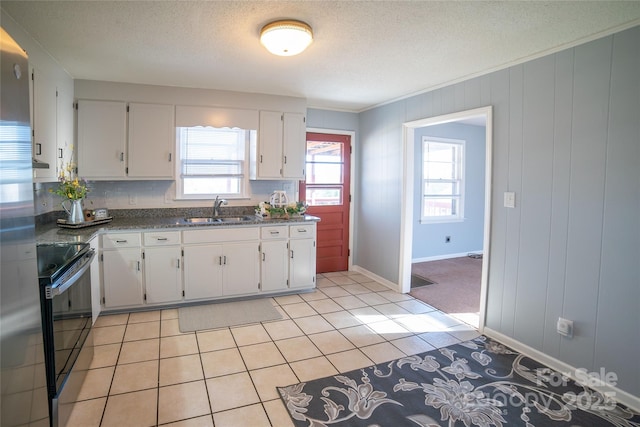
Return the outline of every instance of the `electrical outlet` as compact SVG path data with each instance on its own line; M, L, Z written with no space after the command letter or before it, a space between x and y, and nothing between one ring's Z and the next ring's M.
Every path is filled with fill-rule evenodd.
M451 241L451 236L445 236L445 243L450 243Z
M559 334L568 338L572 338L573 334L573 321L559 317L557 323L557 331Z
M504 195L504 207L511 208L515 208L515 193L513 192L505 192Z

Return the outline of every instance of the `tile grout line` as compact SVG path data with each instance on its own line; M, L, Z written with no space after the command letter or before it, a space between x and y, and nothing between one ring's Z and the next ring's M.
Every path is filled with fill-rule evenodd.
M375 290L365 286L360 282L354 281L354 283L336 283L328 277L323 277L334 285L318 287L314 290L322 295L320 298L306 299L302 296L298 294L293 294L299 297L299 301L296 302L292 301L288 303L280 302L274 297L270 297L275 304L284 314L283 319L277 321L284 321L288 320L303 334L279 339L275 339L273 334L264 325L277 322L276 321L262 322L256 323L265 331L269 341L264 342L273 344L273 345L287 367L292 373L294 378L299 382L301 381L298 375L292 367L292 363L303 362L315 358L323 358L337 373L341 372L328 356L349 351L356 350L366 358L370 358L361 349L385 343L389 343L402 354L407 354L393 342L400 339L412 337L417 337L435 349L440 348L421 338L419 333L408 329L401 323L396 322L396 318L377 310L375 306L390 304L403 310L407 311L406 316L425 314L433 312L440 312L437 309L415 313L397 304L406 301L416 301L429 307L429 305L411 296L406 299L399 299L390 300L383 295L378 295L389 290L384 289ZM387 337L377 332L369 327L370 323L361 323L356 325L339 328L328 320L327 315L338 312L342 312L346 313L350 316L358 316L351 311L361 308L366 308L370 307L382 316L385 320L380 320L372 323L386 322L390 321L397 325L405 331L402 335L407 334L409 335L398 338ZM303 359L292 361L288 360L276 342L303 337L309 341L314 349L318 351L319 355ZM323 351L311 337L328 332L338 332L353 348L345 350L331 351L329 350ZM252 383L253 389L257 396L258 400L272 427L273 423L265 405L265 403L278 399L280 394L276 394L276 399L263 400L258 391L258 388L245 359L240 351L240 348L262 343L256 343L245 346L240 346L230 327L215 330L226 330L230 334L236 349L240 355L245 371L249 376ZM343 329L359 326L365 326L371 333L380 338L382 342L367 345L359 346L345 335ZM134 322L130 323L132 319L129 313L127 319L115 362L114 371L100 421L102 425L106 413L106 409L111 393L115 379L115 374L122 356L123 346L125 342L125 338L130 325L150 322L154 321ZM160 309L159 329L158 364L158 376L156 389L157 393L156 400L157 404L156 417L156 424L159 425L160 376L161 350L162 339L168 337L163 337L163 310ZM315 331L311 333L301 327L297 320L313 316L317 316L329 325L331 329ZM213 409L209 392L202 354L203 354L197 332L194 332L193 335L196 341L196 345L200 363L200 368L205 386L210 414L213 422ZM298 303L303 304L311 310L314 314L309 314L304 316L292 317L285 308L285 306ZM310 303L314 301L324 301L322 300L330 301L340 307L340 310L328 311L322 313ZM357 307L349 309L337 302L336 298L344 297L354 297L365 305L362 307ZM367 294L377 295L388 302L371 304L358 296ZM447 326L445 331L433 331L437 333L444 333L459 342L463 341L448 331L451 328L464 324L455 318L457 325ZM333 297L324 292L323 290L329 288L337 288L341 289L349 295L337 295ZM359 286L360 288L355 287L351 290L366 288L369 292L361 292L353 293L348 290L348 286ZM243 408L256 404L252 403L237 407L231 408L221 412ZM280 366L280 364L259 367L252 371ZM351 371L377 365L375 361L369 360L373 364L350 370ZM332 277L350 277L347 275L341 274ZM140 338L132 341L141 341L147 338ZM193 381L185 381L177 384L189 383ZM221 377L232 374L224 374L216 377ZM184 334L175 334L176 337ZM283 298L294 295L288 295L281 298ZM171 356L178 357L181 355Z

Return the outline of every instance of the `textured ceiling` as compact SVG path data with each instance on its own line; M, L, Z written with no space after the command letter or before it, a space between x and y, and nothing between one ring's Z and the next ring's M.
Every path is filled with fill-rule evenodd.
M499 1L372 1L3 1L0 6L52 55L73 78L227 90L304 97L310 107L356 111L510 65L621 29L640 24L640 1ZM263 25L277 18L291 18L305 21L313 27L315 41L304 53L294 57L277 57L268 53L258 42L259 30Z

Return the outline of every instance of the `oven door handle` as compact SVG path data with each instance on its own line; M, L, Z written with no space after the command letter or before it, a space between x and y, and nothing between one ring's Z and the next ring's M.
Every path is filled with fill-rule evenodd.
M83 264L73 275L67 278L64 282L59 285L55 286L46 286L45 291L46 299L52 299L56 296L61 294L74 284L91 266L91 262L95 255L95 251L91 248L78 262L82 262Z

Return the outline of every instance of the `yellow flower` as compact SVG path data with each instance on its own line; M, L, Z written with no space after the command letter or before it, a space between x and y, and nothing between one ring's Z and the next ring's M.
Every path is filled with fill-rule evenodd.
M65 165L61 164L59 178L59 184L57 190L50 189L51 192L57 194L62 197L72 200L76 200L83 199L88 191L85 181L74 175L75 173L75 166L72 162Z

